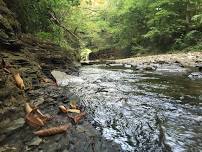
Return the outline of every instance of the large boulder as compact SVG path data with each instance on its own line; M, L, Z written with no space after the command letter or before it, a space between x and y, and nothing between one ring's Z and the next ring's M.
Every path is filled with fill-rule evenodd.
M202 72L194 72L192 73L188 76L191 80L202 79Z

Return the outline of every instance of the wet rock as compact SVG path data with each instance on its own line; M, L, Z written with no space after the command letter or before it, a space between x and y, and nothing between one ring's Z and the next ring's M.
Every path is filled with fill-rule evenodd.
M202 72L202 64L198 64L197 63L196 68L198 68L199 71Z
M188 77L193 80L198 79L202 79L202 72L194 72L192 73L188 76Z
M145 66L143 69L143 70L148 71L154 71L156 68L154 66L148 65L149 66Z
M2 133L9 133L19 128L23 127L23 126L25 123L24 118L20 118L16 120L9 122L11 121L4 122L5 124L6 122L5 127Z
M136 70L142 70L149 71L153 71L157 68L155 66L148 64L140 64L136 66Z
M181 65L177 64L163 64L159 66L158 66L156 70L157 71L163 73L185 73L189 71L188 69L181 67Z
M62 86L66 86L67 85L71 82L72 83L80 83L85 82L80 78L76 76L70 75L69 75L64 72L54 70L54 71L51 72L51 73L56 80L57 84Z
M123 64L119 64L117 63L118 64L115 63L113 64L108 64L109 67L123 67Z
M36 146L40 145L41 142L42 144L42 139L38 137L34 137L36 138L33 138L31 142L27 144L30 146Z
M133 66L129 64L124 64L124 67L127 68L131 68Z
M37 106L38 106L44 103L45 99L44 101L44 98L41 96L34 101L33 102L34 105Z
M17 152L18 151L15 147L7 145L0 147L0 152Z

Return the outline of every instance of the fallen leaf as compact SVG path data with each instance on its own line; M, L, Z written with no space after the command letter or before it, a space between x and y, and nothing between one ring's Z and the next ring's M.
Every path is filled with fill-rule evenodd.
M19 73L18 73L14 75L14 78L18 87L22 90L26 89L25 88L23 79L21 78Z
M80 113L80 110L76 109L67 109L67 112L76 113Z
M45 123L49 120L51 120L53 118L47 115L45 115L38 109L36 109L36 116L37 114L39 118Z
M66 107L62 105L60 106L59 107L60 111L64 113L67 113L68 112Z
M26 121L30 126L35 127L40 127L44 126L44 124L43 120L41 120L38 116L33 113L33 111L29 113L26 115Z
M54 83L51 79L45 78L41 78L41 81L45 83Z
M32 109L29 104L28 105L27 103L25 108L27 113L26 118L27 123L31 126L35 127L39 127L44 126L44 124L48 121L52 119L52 117L42 114L40 110L36 108Z
M63 126L54 127L46 129L44 129L34 132L35 135L42 136L43 137L53 135L62 133L68 131L66 130L70 128L70 125L61 125Z
M29 104L27 102L25 105L25 110L28 115L32 110L33 110Z
M86 115L86 112L83 112L75 116L68 116L72 119L73 119L74 122L77 123Z

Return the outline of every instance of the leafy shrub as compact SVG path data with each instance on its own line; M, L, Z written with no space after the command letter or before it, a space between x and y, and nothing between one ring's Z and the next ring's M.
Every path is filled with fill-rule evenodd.
M189 45L194 45L195 44L201 39L202 33L196 30L193 30L189 32L185 35L184 42L185 43Z

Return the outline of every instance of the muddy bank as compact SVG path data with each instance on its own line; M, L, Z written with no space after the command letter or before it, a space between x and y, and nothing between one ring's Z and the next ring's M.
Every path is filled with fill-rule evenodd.
M16 152L20 151L42 151L40 152L53 151L84 151L88 152L92 151L120 151L120 147L113 143L102 138L100 134L88 123L88 117L83 118L77 125L66 115L59 113L58 106L64 104L67 106L74 93L69 92L68 88L60 87L56 85L55 80L50 73L54 68L69 74L77 74L78 68L73 64L74 60L69 50L66 50L51 42L43 41L32 36L33 35L21 34L20 26L13 13L9 10L4 2L0 0L0 26L1 30L0 35L0 110L0 151L12 151ZM59 125L66 124L70 125L70 129L68 129L66 133L48 137L40 138L33 134L34 131L41 129L42 128L31 128L25 121L25 103L29 103L38 107L42 113L50 115L52 119L43 128L55 127ZM23 80L25 86L24 90L20 90L17 86L13 77L14 73L19 73Z

